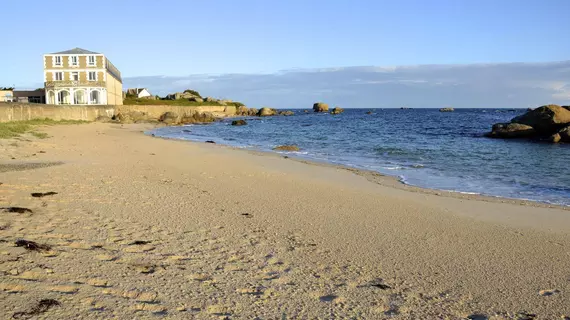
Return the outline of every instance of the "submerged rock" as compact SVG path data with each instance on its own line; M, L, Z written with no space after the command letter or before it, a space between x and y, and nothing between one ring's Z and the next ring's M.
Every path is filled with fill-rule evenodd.
M282 146L278 146L274 148L273 149L273 150L280 151L299 151L300 149L300 148L294 145L280 145Z
M314 103L313 107L313 111L316 112L327 112L329 111L329 107L328 104L320 102L316 102L318 103Z
M343 109L339 107L336 107L332 109L331 114L336 115L334 114L339 114L344 112L344 109Z
M493 126L491 132L487 134L488 137L499 138L524 138L533 136L536 132L532 127L527 125L515 123L498 123Z
M233 126L240 126L247 125L247 122L245 120L241 119L239 120L233 120L231 124Z

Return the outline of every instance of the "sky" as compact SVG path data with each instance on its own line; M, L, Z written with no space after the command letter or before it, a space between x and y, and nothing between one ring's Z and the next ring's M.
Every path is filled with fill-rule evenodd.
M0 24L4 36L0 52L0 86L14 85L18 88L42 87L42 54L79 47L105 54L122 72L125 87L147 87L155 94L164 95L190 86L206 95L232 98L253 106L295 107L304 108L316 100L352 107L399 107L403 105L413 107L451 105L458 107L525 107L529 104L570 102L570 25L566 23L570 5L569 0L367 0L164 0L160 1L100 0L96 2L25 0L12 1L1 0L3 12Z

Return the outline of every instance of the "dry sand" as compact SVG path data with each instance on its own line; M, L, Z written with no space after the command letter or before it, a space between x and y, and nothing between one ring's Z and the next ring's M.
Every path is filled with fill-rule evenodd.
M570 316L570 210L516 201L456 195L403 187L391 178L334 167L304 163L277 155L253 153L215 145L157 139L142 135L145 125L89 124L44 128L50 139L0 140L0 207L24 207L33 211L20 213L0 209L0 318L87 319L117 318L236 319L559 319ZM19 238L49 245L51 249L33 251L14 245ZM58 194L32 198L31 193L52 191Z

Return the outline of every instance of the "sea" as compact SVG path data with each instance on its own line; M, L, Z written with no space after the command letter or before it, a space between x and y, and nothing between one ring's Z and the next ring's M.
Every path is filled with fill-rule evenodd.
M204 142L210 140L220 144L251 150L275 152L273 148L280 145L295 145L300 148L300 152L278 152L287 156L374 171L387 175L396 176L403 183L419 187L465 193L529 200L566 206L570 206L570 144L554 144L521 140L503 140L484 137L484 133L489 131L494 123L509 122L513 117L525 113L526 109L457 109L453 112L441 112L437 109L411 109L388 108L384 109L345 109L344 113L336 115L295 110L294 116L244 117L248 124L244 126L231 126L232 118L208 125L195 125L159 128L147 133L160 137Z

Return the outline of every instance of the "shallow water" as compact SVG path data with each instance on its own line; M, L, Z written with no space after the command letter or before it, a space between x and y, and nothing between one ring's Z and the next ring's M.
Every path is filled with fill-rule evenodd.
M348 109L340 115L305 113L301 110L296 110L296 115L288 117L247 118L248 126L231 126L229 120L209 125L200 125L160 128L152 131L156 136L197 141L213 140L218 143L250 149L267 151L278 145L295 144L302 150L288 155L371 170L400 177L401 181L408 184L428 188L532 200L570 206L570 145L541 143L518 140L499 140L482 137L494 123L510 121L514 116L522 114L526 110L461 109L448 113L440 112L436 109L373 109L373 115L365 114L371 109Z

